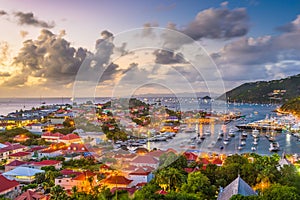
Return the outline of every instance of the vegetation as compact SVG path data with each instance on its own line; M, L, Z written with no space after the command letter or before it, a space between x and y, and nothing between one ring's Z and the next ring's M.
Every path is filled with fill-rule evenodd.
M249 83L242 84L242 85L231 90L220 96L218 99L226 100L230 102L237 102L260 103L282 103L288 100L300 96L300 74L298 75L292 76L284 79L268 81L261 81ZM286 90L286 92L275 94L272 92L275 90Z
M280 108L281 111L286 112L292 113L298 116L300 116L300 98L299 96L295 98L294 98L283 104Z

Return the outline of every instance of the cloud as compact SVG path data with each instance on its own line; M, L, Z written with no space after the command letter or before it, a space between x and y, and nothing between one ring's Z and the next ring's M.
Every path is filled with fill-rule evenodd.
M36 18L32 12L25 13L23 12L15 12L14 15L17 19L18 24L21 25L30 25L38 27L47 28L53 28L55 26L54 22L51 22L51 23L40 20Z
M283 32L292 32L296 31L300 29L300 15L298 15L296 19L293 21L282 26L277 27L276 29Z
M9 44L6 42L0 42L0 65L4 65L4 63L8 60L9 54Z
M248 16L245 8L241 8L230 10L224 7L222 8L214 9L212 8L199 12L193 21L188 24L188 25L182 32L186 34L196 40L203 38L216 39L228 39L243 36L247 34L249 27L248 20Z
M162 50L155 50L153 54L155 55L155 63L160 64L172 64L181 63L185 63L185 61L182 54L180 53L175 53L170 51Z
M21 30L20 32L20 36L23 38L24 38L29 34L28 31Z
M7 12L3 10L0 10L0 16L7 15Z
M10 75L10 73L6 72L0 72L0 77L9 77Z
M226 45L218 52L211 55L220 68L225 78L225 79L248 80L269 79L276 78L276 74L271 73L272 69L275 73L279 68L284 69L283 64L287 68L286 60L292 62L300 60L300 43L296 42L300 37L300 28L298 25L300 21L299 15L296 20L288 24L289 28L286 27L285 32L279 35L273 36L264 36L256 38L248 37L244 37ZM282 75L284 70L279 70ZM298 64L293 66L298 66Z
M79 68L87 53L87 50L80 48L76 49L70 46L70 43L64 39L59 37L48 30L42 29L40 34L36 40L28 40L23 43L23 47L19 51L18 55L14 59L13 65L21 67L20 74L17 74L10 80L4 83L11 86L10 82L14 81L16 84L21 85L25 84L28 79L28 76L37 77L45 79L47 84L53 83L58 85L71 83L74 79Z

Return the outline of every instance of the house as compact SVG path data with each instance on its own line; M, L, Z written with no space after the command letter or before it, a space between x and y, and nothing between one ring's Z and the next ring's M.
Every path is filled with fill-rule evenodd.
M153 178L154 177L151 171L143 168L141 167L137 169L133 172L129 173L128 178L131 180L133 180L132 185L136 185L140 183L146 183L150 182Z
M16 143L14 144L7 142L5 144L6 146L2 148L0 148L0 160L9 159L9 155L12 154L20 152L25 151L28 149L26 146Z
M71 143L73 144L69 144L71 145L67 147L66 151L69 153L79 153L88 152L88 150L84 144L75 143Z
M57 168L57 170L62 168L62 161L54 160L45 160L38 162L34 162L30 163L30 167L31 166L35 169L41 169L42 167L51 166L55 167L56 170Z
M41 138L48 142L59 142L59 138L64 137L64 135L60 133L57 132L57 133L46 132L42 134Z
M0 196L2 196L6 198L13 199L17 196L20 191L20 185L17 181L13 180L10 180L5 177L6 176L0 175Z
M158 168L159 164L159 160L153 157L148 155L143 155L145 156L138 156L133 159L130 163L132 165L139 167L147 167L145 166L153 167L154 169Z
M36 192L29 189L28 190L24 192L19 196L16 198L14 199L17 200L45 200L50 199L50 196L44 195L44 194L40 192Z
M55 185L59 185L65 189L66 190L70 190L75 186L77 187L78 191L80 191L89 192L93 186L95 186L97 183L97 175L89 171L85 171L85 172L80 173L74 177L71 176L75 173L73 173L67 174L69 175L64 175L60 177L55 178Z
M132 182L134 181L132 180L130 180L125 177L120 175L115 175L117 176L110 176L105 179L101 181L101 184L106 186L107 187L111 189L116 187L117 188L129 188L133 186Z
M19 182L26 183L30 183L34 181L35 181L35 174L44 172L44 170L33 169L28 167L19 166L14 169L10 171L4 172L2 175L11 180L15 180Z
M18 153L14 153L9 155L9 159L10 161L15 160L25 161L31 159L32 155L30 152L16 152Z
M5 172L15 169L17 167L22 166L27 164L27 162L16 160L15 160L11 162L6 165L5 166Z
M188 163L195 162L196 162L196 161L198 157L197 155L191 152L184 152L183 155L186 159Z
M59 156L63 155L62 151L61 150L53 149L47 149L40 151L38 156L42 158L45 157L46 157L50 158Z
M82 143L82 142L81 138L77 135L73 133L69 134L68 134L59 138L59 142L63 142L63 143L71 145L69 144L73 143Z
M219 194L217 200L226 200L230 199L233 195L235 195L239 194L243 196L248 196L257 195L257 194L243 179L239 176L227 186L223 189L221 189Z

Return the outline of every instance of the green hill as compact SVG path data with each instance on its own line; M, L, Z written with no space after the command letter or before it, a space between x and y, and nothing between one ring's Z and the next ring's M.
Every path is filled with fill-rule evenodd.
M226 100L230 102L237 102L260 103L283 103L293 98L300 96L300 74L293 76L278 80L266 81L260 81L242 84L242 85L233 89L218 97L218 99Z
M286 112L293 113L295 115L300 116L300 97L296 97L298 98L294 98L283 104L280 108L281 111Z

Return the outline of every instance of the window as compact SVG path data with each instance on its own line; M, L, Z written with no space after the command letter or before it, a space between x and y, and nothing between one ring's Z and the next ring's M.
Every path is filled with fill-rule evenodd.
M61 183L61 180L58 180L59 183Z

